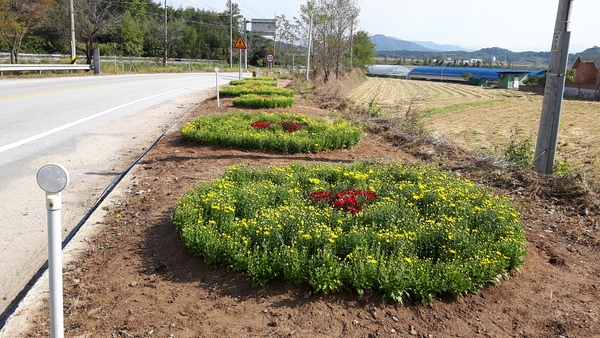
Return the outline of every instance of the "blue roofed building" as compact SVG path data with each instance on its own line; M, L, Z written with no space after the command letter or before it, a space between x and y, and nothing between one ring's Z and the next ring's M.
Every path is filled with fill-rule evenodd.
M420 66L411 70L409 74L410 79L456 82L465 82L478 85L481 84L485 85L498 84L498 88L513 88L518 89L518 86L524 84L524 81L532 75L541 76L545 75L547 71L543 70L510 69L506 68L489 68L467 67L448 67Z

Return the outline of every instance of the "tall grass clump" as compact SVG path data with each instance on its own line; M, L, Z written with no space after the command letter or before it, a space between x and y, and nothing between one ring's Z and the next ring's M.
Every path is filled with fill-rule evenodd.
M216 181L201 184L179 200L171 216L187 249L211 266L224 266L235 271L246 271L252 284L259 287L274 279L288 280L298 285L308 283L317 292L331 293L348 286L361 294L368 289L399 302L408 299L427 303L439 295L475 292L488 283L498 283L507 272L522 265L525 252L525 236L517 213L508 199L494 196L467 180L454 178L436 169L367 162L359 162L349 165L334 164L294 165L253 170L240 165L231 167Z
M320 151L354 147L360 140L362 131L359 125L341 120L331 123L317 119L312 119L300 114L255 112L246 113L231 113L223 115L214 115L202 117L186 124L182 129L182 134L186 140L223 146L233 146L246 149L269 150L275 150L284 153L315 153Z

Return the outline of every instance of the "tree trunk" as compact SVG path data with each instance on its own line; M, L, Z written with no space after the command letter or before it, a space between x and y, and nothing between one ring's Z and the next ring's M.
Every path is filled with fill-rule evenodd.
M88 37L86 44L86 48L85 52L86 56L86 64L90 65L92 64L93 56L93 42L90 37L89 39Z
M19 57L18 55L23 36L14 36L13 40L12 38L12 43L9 43L11 64L18 64L19 62Z
M330 79L330 70L326 69L324 71L324 78L323 80L326 84Z
M18 62L18 50L13 46L11 49L10 54L11 64L17 64Z

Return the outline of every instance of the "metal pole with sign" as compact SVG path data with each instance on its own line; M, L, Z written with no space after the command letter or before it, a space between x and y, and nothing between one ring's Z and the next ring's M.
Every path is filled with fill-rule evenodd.
M63 298L62 269L62 263L61 212L62 204L61 191L65 188L69 181L69 175L66 169L62 166L58 164L47 164L38 170L36 178L38 184L46 193L46 203L48 222L48 258L50 305L50 318L51 332L50 336L53 338L60 338L64 337Z
M239 50L240 59L239 66L239 79L242 79L242 50L246 50L248 48L247 47L242 36L238 36L236 42L233 47L234 48Z
M275 56L273 52L271 52L266 55L266 60L269 65L269 70L271 74L272 67L272 63L273 64L275 60Z

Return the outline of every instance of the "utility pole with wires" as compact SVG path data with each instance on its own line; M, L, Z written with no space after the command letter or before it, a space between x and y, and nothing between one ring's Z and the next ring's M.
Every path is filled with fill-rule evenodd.
M309 39L308 46L307 59L306 78L307 82L309 80L310 64L310 59L312 46L312 42L313 22L314 2L314 0L313 1L310 10L310 14L309 35Z
M566 77L566 73L568 58L568 51L570 39L570 33L569 28L572 0L560 0L556 21L551 50L550 61L544 94L542 110L534 159L534 165L537 172L548 174L552 174L553 170L557 146L558 134Z
M71 47L71 57L70 61L72 65L76 63L76 49L75 30L74 9L74 5L73 0L69 0L70 23L70 35L71 43L70 41Z
M164 51L163 62L163 66L167 66L168 52L168 17L167 4L167 0L165 0L164 3L165 8L164 9Z
M230 68L233 68L233 14L232 7L233 9L232 2L233 0L229 0L230 10Z

